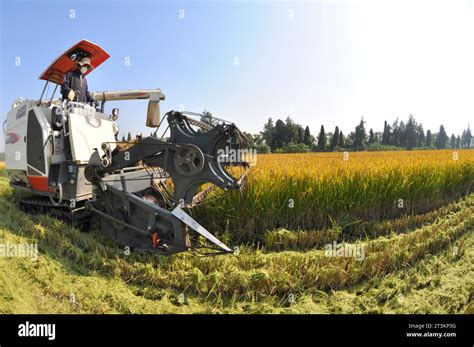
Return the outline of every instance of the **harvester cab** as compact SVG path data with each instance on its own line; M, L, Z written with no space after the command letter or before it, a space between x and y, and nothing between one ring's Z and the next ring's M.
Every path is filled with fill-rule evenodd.
M234 124L220 119L213 125L191 118L197 114L189 112L169 111L161 120L159 103L166 99L161 89L91 92L94 103L90 104L53 98L66 73L75 69L77 60L87 57L95 69L110 56L98 46L86 40L82 40L57 58L39 77L46 82L39 100L16 99L6 119L6 165L11 187L28 192L30 196L20 199L20 208L27 212L49 213L75 226L86 228L93 217L99 218L102 231L122 246L138 251L146 251L169 255L188 250L199 254L212 255L233 251L192 218L185 210L202 203L214 186L228 190L241 190L245 182L248 163L240 159L229 161L224 153L246 147L246 139ZM154 135L129 142L118 142L118 109L113 109L109 116L104 110L106 101L148 99L146 126L156 129ZM164 139L156 136L165 119L171 136ZM43 98L51 83L55 87L50 98ZM236 169L228 171L230 166L240 166L239 177L234 177Z

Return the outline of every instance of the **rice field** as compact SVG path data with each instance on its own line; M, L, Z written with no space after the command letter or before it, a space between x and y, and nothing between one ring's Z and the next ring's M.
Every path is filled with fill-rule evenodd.
M441 206L448 201L467 195L474 190L474 150L434 150L429 151L367 152L284 154L262 154L257 157L257 165L250 170L247 188L243 195L216 191L212 201L197 211L197 216L214 231L227 230L231 240L239 242L264 242L266 231L281 228L293 230L318 230L336 227L343 228L345 233L364 233L364 221L377 221L426 212Z
M0 313L350 313L473 313L474 271L474 151L458 150L458 160L453 160L453 151L437 151L366 153L349 153L349 160L342 160L343 153L262 155L250 173L247 189L243 195L214 193L216 199L200 207L198 220L215 231L232 246L240 246L238 254L204 258L185 254L169 257L149 255L125 254L122 249L100 233L96 227L84 233L48 216L27 216L16 207L17 196L8 186L6 177L0 177L0 241L13 243L30 242L39 244L39 260L0 257ZM337 243L344 250L353 251L344 253L327 247ZM293 198L293 208L287 203Z

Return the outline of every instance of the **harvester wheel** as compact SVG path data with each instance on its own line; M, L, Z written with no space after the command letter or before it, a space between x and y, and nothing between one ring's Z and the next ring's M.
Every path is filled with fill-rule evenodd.
M204 166L204 156L201 150L197 146L188 144L182 146L174 153L174 167L178 173L184 176L192 176L201 172Z

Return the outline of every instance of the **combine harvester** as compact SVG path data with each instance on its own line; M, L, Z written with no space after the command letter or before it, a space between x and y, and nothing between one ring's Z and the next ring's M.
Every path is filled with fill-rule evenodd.
M226 190L241 190L245 181L248 163L241 161L231 162L219 153L228 153L229 149L237 150L246 145L245 137L234 124L222 120L216 125L210 125L189 117L195 113L171 111L165 115L170 132L169 140L158 139L156 135L161 125L159 105L166 98L160 89L94 92L90 95L96 102L89 104L53 98L66 73L75 69L77 60L88 57L95 69L110 56L98 46L86 40L82 40L55 60L39 77L47 82L39 100L16 99L6 119L6 166L11 186L15 189L30 192L29 197L20 199L20 208L27 212L49 213L75 226L86 228L93 217L99 217L102 231L121 245L137 251L147 251L169 255L189 250L194 253L212 255L233 251L199 224L183 210L203 201L208 191L216 186ZM146 126L156 128L155 135L130 143L118 142L118 109L114 108L109 116L104 111L104 104L110 100L128 100L149 99ZM240 178L233 177L225 168L231 165L242 167ZM56 85L50 98L42 99L50 83ZM199 187L206 183L211 183L210 187L199 192ZM171 179L173 188L164 182Z

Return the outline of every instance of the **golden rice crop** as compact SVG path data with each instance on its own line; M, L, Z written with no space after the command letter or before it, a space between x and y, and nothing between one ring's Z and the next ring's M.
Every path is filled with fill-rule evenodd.
M250 169L247 187L243 194L225 194L217 190L215 198L198 209L197 213L202 220L204 225L208 225L213 232L227 230L234 241L249 241L262 240L262 236L266 231L278 228L311 230L332 227L336 224L343 227L364 220L379 220L428 211L448 201L470 193L474 188L474 150L424 150L419 151L282 154L263 154L258 156L256 165Z
M426 215L408 216L392 221L384 221L380 228L404 231L356 243L365 245L363 258L327 256L324 247L306 244L309 249L303 252L299 250L300 241L281 252L265 252L242 246L240 254L215 257L197 257L187 254L165 257L147 254L124 254L123 249L94 229L89 233L83 233L47 215L26 215L16 207L17 197L9 186L6 177L0 177L0 230L5 240L20 242L37 242L40 253L39 263L20 259L2 259L0 267L3 271L0 287L7 295L0 302L0 312L31 312L38 297L46 298L39 303L48 312L90 312L99 313L120 312L124 313L143 312L281 312L288 309L297 312L353 312L367 311L366 305L370 303L370 311L389 312L390 299L403 292L405 303L411 298L416 305L401 306L396 302L399 312L412 312L419 309L423 312L454 313L463 312L469 301L469 285L458 278L469 278L472 261L472 232L474 225L474 194ZM278 244L285 241L284 237L273 239ZM71 305L70 294L78 300ZM321 234L329 240L337 236ZM180 301L181 294L185 295L185 303ZM290 296L296 298L293 303L288 302Z

